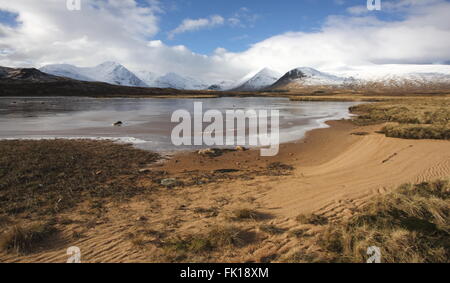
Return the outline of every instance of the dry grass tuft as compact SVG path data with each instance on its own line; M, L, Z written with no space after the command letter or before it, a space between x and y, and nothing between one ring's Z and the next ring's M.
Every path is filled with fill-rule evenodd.
M257 219L259 215L257 211L251 209L245 208L240 208L242 209L237 209L233 211L232 212L234 221L235 220L247 220L252 219L250 220L255 220Z
M218 226L213 228L206 234L191 235L181 238L179 237L171 239L164 243L164 247L166 251L175 253L177 258L188 258L200 254L204 254L226 248L235 247L242 247L251 240L248 233L234 226L225 226L227 227Z
M258 228L263 232L264 232L268 234L275 235L283 234L286 230L278 227L274 225L268 224L266 225L262 225Z
M290 235L295 237L298 238L302 238L307 237L310 235L308 234L309 228L298 228L300 229L296 229L289 231L289 233Z
M256 210L248 208L238 208L240 209L236 209L231 212L231 216L227 217L232 221L240 221L251 220L258 221L266 219L270 219L272 216L268 214L262 213Z
M296 219L299 223L303 224L320 225L325 225L328 223L328 219L326 217L314 214L300 214L302 215L298 215Z
M54 227L52 223L37 223L27 227L13 226L11 230L1 235L0 240L0 250L8 252L14 252L26 254L32 252L52 236L56 234L58 230Z
M450 127L447 123L447 125L388 125L383 128L382 132L388 137L392 137L410 139L435 139L450 140Z
M294 169L294 167L290 165L284 164L280 162L273 162L275 163L271 163L267 166L267 170L266 174L270 176L283 176L290 175Z

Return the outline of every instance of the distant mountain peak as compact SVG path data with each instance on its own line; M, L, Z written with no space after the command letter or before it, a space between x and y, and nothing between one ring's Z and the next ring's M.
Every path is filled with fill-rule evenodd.
M106 61L102 63L97 66L101 67L99 66L104 67L113 67L122 66L122 65L116 62L112 61Z
M277 72L273 70L266 67L261 70L249 79L234 89L234 90L239 91L258 91L263 89L271 85L279 79L281 75Z
M346 79L342 77L340 77L327 73L321 72L313 68L309 67L300 67L291 70L281 77L278 81L273 84L272 88L288 88L306 86L333 86L340 85L344 83Z

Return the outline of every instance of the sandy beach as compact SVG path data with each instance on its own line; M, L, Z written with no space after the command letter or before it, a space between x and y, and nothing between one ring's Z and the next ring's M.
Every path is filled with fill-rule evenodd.
M122 203L107 202L103 204L101 216L94 217L87 202L59 215L59 219L71 219L70 224L61 226L61 235L51 245L41 252L25 255L19 255L0 253L0 262L66 262L66 247L75 246L81 248L84 262L150 262L183 261L183 258L170 258L171 254L162 247L167 240L199 233L219 224L232 225L245 231L249 243L238 249L228 249L197 258L190 257L187 261L233 262L281 262L294 251L315 249L306 242L300 242L286 232L301 228L295 218L298 214L311 213L324 216L331 220L349 218L369 200L378 195L387 193L403 183L416 183L444 178L450 176L450 142L440 140L406 140L386 137L378 132L382 126L355 126L351 121L329 121L330 128L311 131L300 141L282 145L278 156L271 158L261 158L257 150L228 152L216 157L200 155L196 152L182 153L142 169L137 182L142 187L150 186L152 181L147 175L157 171L188 185L145 192ZM247 221L233 221L233 212L239 209L250 209L258 212L259 216ZM261 231L261 225L272 225L287 233L266 234ZM84 235L78 240L73 237L74 230ZM89 226L85 226L87 219L95 220ZM211 177L212 172L219 173L219 177ZM197 179L197 184L188 181Z

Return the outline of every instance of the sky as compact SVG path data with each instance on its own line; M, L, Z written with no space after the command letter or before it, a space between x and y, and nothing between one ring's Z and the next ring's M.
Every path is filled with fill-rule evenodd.
M0 65L15 67L40 67L44 65L65 63L81 66L93 66L106 61L115 61L134 71L143 70L159 74L170 72L213 81L238 79L247 74L267 67L282 73L294 68L305 66L325 70L343 71L387 64L450 64L450 0L381 0L381 11L368 11L366 0L128 0L81 0L81 10L68 10L66 0L0 0Z

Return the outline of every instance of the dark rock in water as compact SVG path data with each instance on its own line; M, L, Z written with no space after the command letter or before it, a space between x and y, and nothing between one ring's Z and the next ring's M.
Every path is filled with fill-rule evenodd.
M123 124L123 122L121 121L119 121L115 123L114 122L113 126L122 126Z

